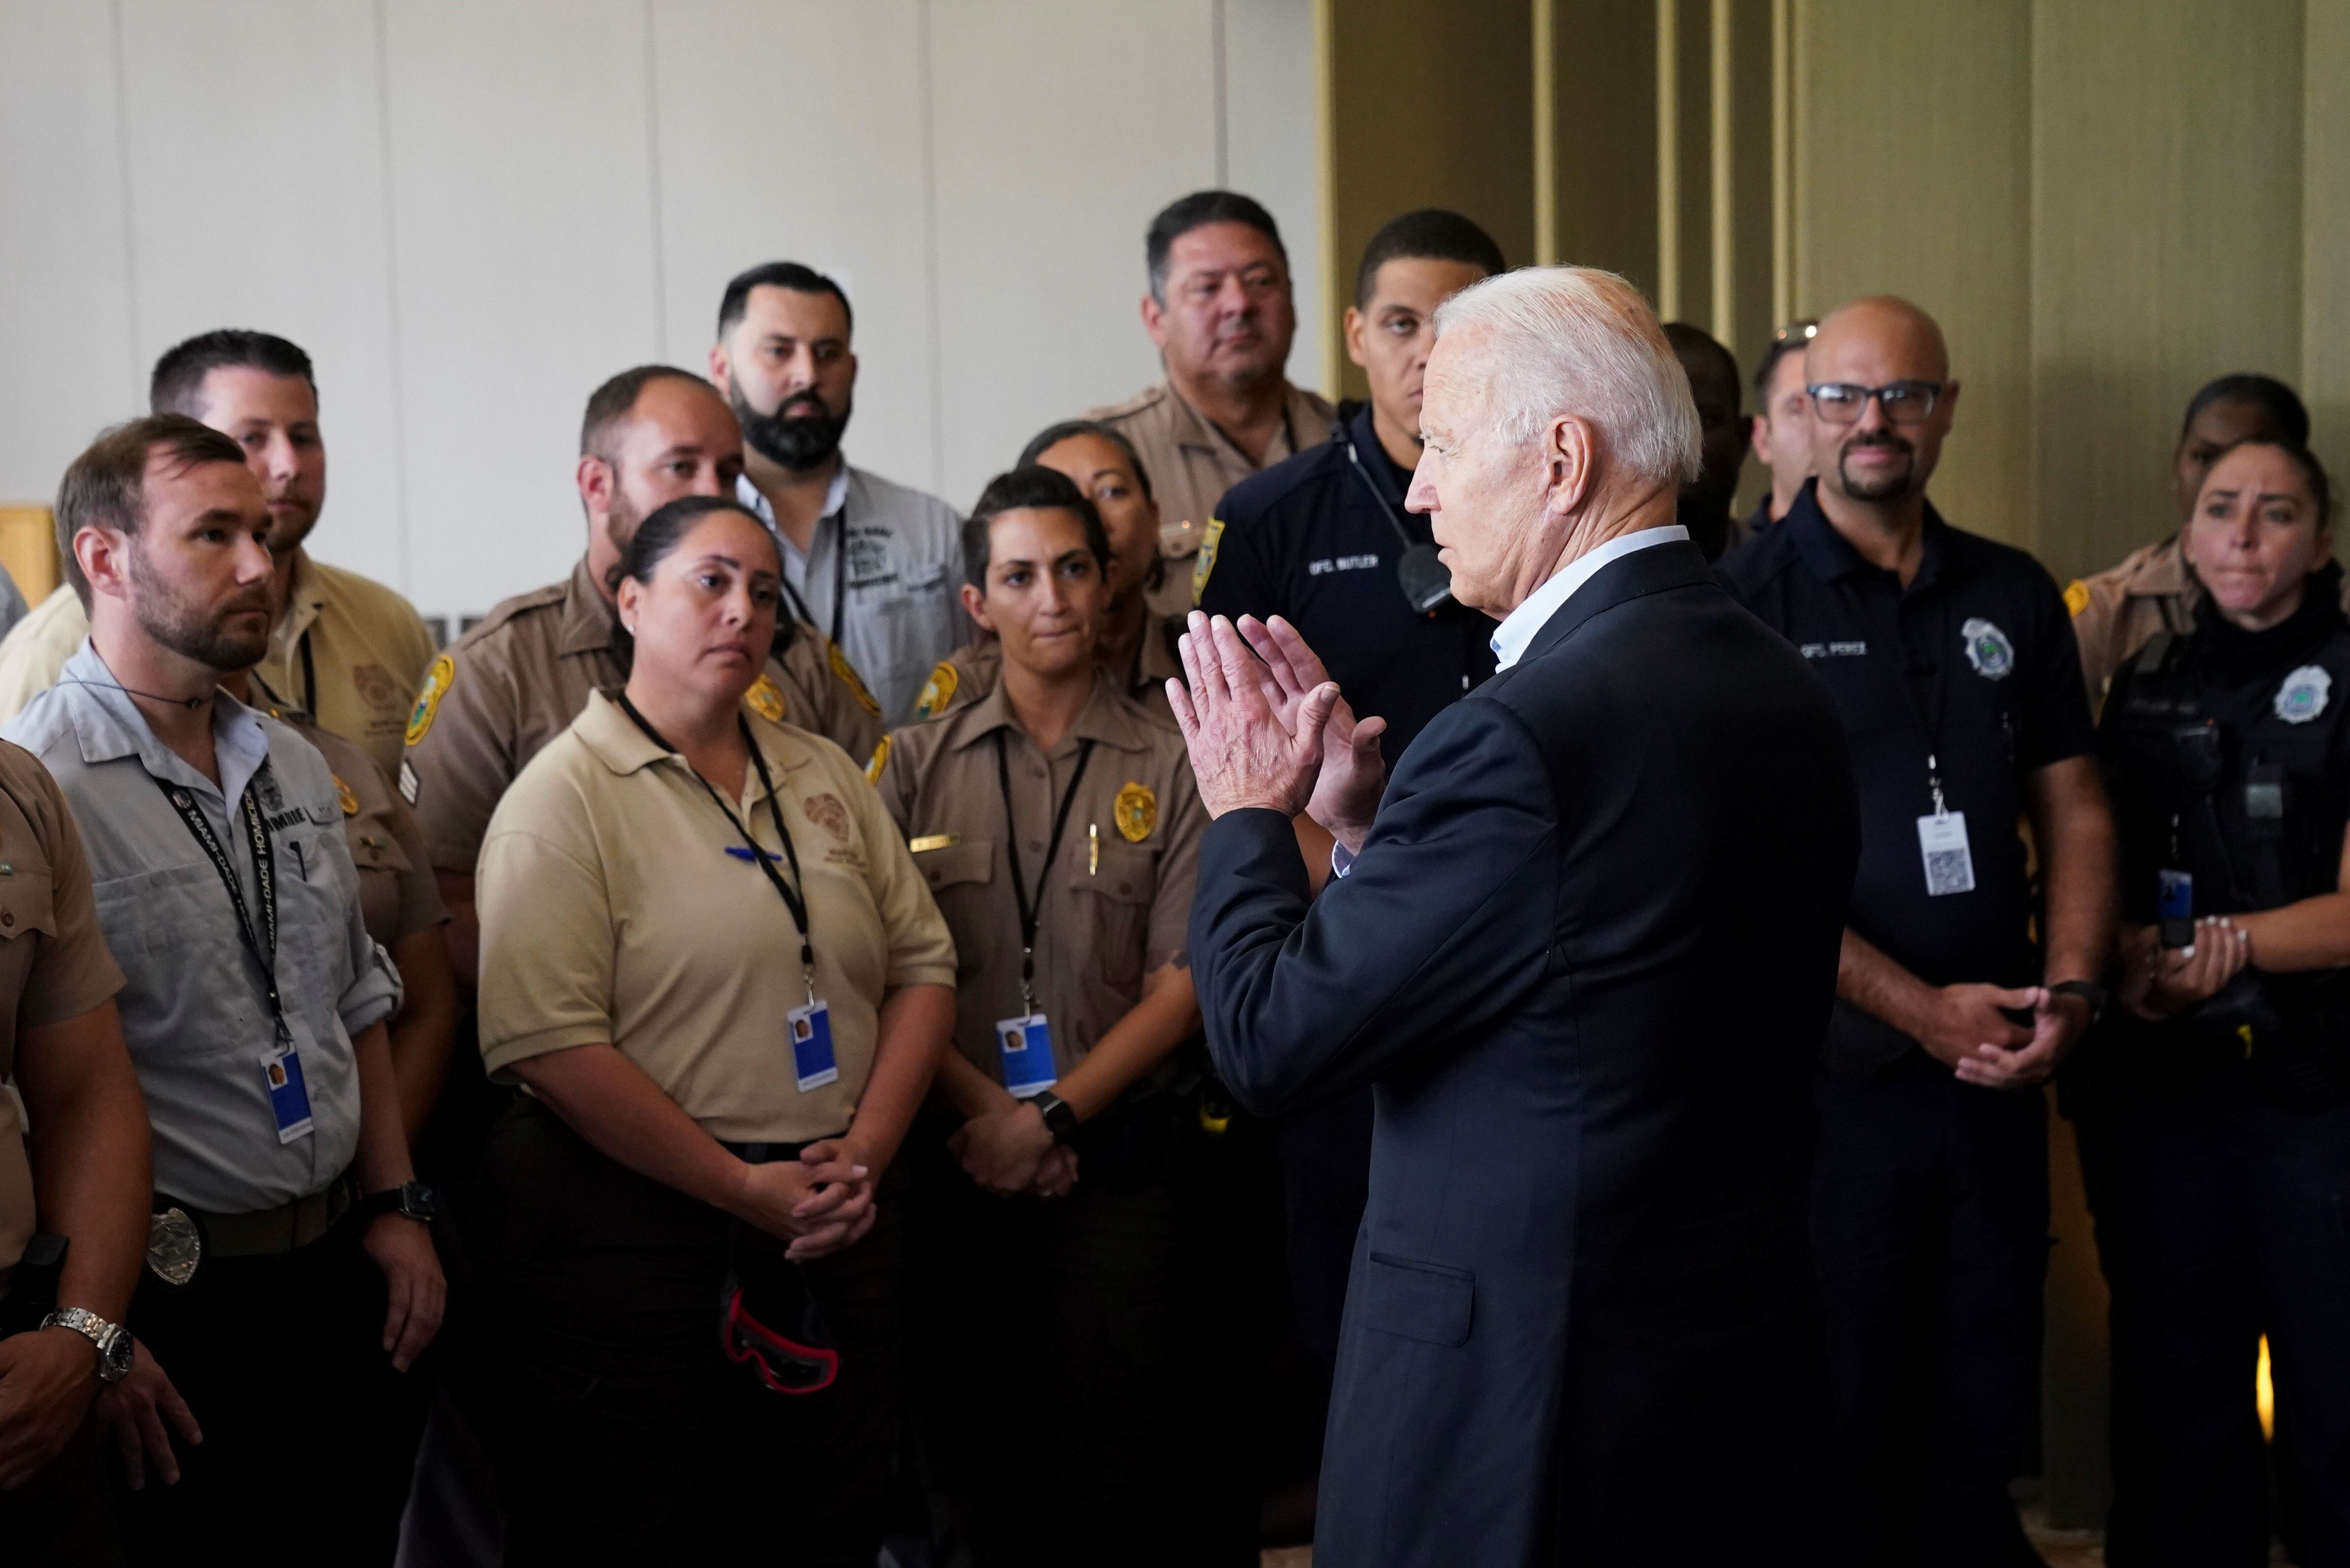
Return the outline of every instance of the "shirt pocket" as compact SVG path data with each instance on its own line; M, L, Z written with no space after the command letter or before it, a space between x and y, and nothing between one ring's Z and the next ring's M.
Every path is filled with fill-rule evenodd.
M0 994L22 997L35 961L42 950L39 942L19 940L35 934L54 939L57 933L51 877L47 872L17 872L0 879Z
M330 839L341 837L341 826L321 827L307 822L290 826L273 846L278 900L279 983L287 990L288 1010L296 1005L290 989L307 983L330 986L324 1005L335 1008L349 982L348 910L359 893L355 869L348 856L333 856Z
M1113 842L1100 844L1097 867L1088 866L1084 846L1071 846L1080 851L1071 868L1070 882L1093 952L1095 971L1100 980L1118 992L1130 994L1139 986L1148 941L1151 905L1156 894L1158 852Z
M992 840L979 839L923 851L912 857L954 939L959 983L985 970L992 956L993 940L1005 923L995 918L992 892L994 877L994 846Z
M137 873L97 882L92 888L96 913L109 948L125 971L137 972L136 957L201 946L212 948L221 920L234 921L217 873L208 862Z

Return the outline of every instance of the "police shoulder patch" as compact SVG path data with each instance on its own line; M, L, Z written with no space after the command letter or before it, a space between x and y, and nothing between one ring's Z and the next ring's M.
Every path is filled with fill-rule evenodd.
M830 668L835 677L848 688L861 706L872 716L880 717L881 710L838 645L827 640L826 644Z
M1114 800L1113 813L1115 824L1121 836L1130 843L1141 843L1156 827L1158 806L1155 793L1148 786L1137 781L1128 781L1120 787Z
M941 660L936 664L918 695L913 715L918 719L929 719L944 711L952 700L960 685L960 674L951 660Z
M2064 591L2064 600L2071 616L2076 618L2087 608L2091 602L2091 594L2085 582L2075 579L2069 583Z
M1211 521L1203 535L1192 569L1192 597L1195 605L1200 601L1216 564L1222 535L1226 525L1223 520L1218 518Z
M743 702L753 712L770 722L784 723L789 710L784 692L770 674L763 671L756 681L745 693Z
M405 732L405 744L415 746L426 736L435 718L440 701L453 682L454 666L452 658L445 653L437 657L430 668L426 680L411 711Z
M349 784L338 775L331 775L337 790L338 803L344 816L357 816L360 808L360 803Z
M866 769L866 775L869 783L878 784L888 760L891 745L890 738L885 733L876 744Z

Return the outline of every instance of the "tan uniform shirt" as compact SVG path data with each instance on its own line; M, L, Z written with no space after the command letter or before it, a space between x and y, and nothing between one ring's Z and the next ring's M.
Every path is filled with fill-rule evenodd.
M434 663L407 726L407 755L398 774L401 794L415 809L432 865L441 869L471 874L498 799L531 760L581 712L591 691L619 688L626 679L617 613L596 588L584 558L567 580L499 604ZM780 659L771 657L764 678L744 701L761 717L822 734L858 759L867 758L883 732L879 709L836 648L804 624Z
M2192 629L2194 610L2203 590L2185 562L2177 534L2138 549L2113 567L2070 584L2064 591L2093 711L2100 702L2114 673L2159 631L2185 632ZM2343 596L2345 611L2350 611L2350 576L2345 576Z
M316 562L296 549L287 609L272 631L270 644L255 671L286 702L301 706L320 726L356 742L389 774L400 762L400 739L413 697L435 652L432 636L412 607L398 593L359 575ZM0 722L5 722L49 686L88 633L88 617L69 585L63 585L0 640Z
M31 754L16 745L0 742L0 1274L16 1264L36 1227L36 1204L23 1106L13 1086L16 1052L20 1031L77 1017L115 996L124 982L98 925L90 873L75 821L51 776Z
M889 818L851 760L829 742L783 725L753 725L799 863L816 964L814 992L828 1005L838 1081L799 1090L785 1016L807 1000L798 930L782 898L743 850L743 838L681 756L656 746L612 700L595 693L574 725L536 755L501 801L483 846L477 885L482 927L480 1040L487 1069L502 1077L525 1058L597 1042L613 1044L713 1137L729 1141L808 1141L847 1128L874 1061L879 1007L887 992L909 985L953 983L955 953L945 925ZM756 765L730 810L764 851L782 854Z
M1180 734L1120 695L1106 671L1076 726L1047 758L1019 727L1001 687L975 703L895 733L878 784L883 804L907 835L919 867L955 940L958 995L957 1045L974 1064L1002 1083L996 1022L1024 1015L1021 929L1007 857L1015 853L1038 920L1032 994L1050 1023L1057 1074L1066 1074L1139 1000L1145 974L1182 957L1205 815ZM1053 865L1044 866L1052 823L1089 741L1092 745ZM1000 734L1011 781L1010 822L997 760Z
M993 637L960 649L934 668L916 703L917 721L935 717L977 701L994 691L1001 678L1002 653L1000 641ZM1186 628L1180 616L1151 617L1134 656L1118 684L1122 693L1141 704L1159 722L1172 723L1172 714L1165 693L1165 681L1183 677L1177 640Z
M1088 417L1114 427L1136 447L1161 515L1160 556L1166 566L1163 580L1150 597L1155 613L1178 616L1194 604L1195 557L1206 551L1210 567L1219 526L1213 523L1222 496L1236 483L1296 452L1328 441L1336 415L1332 406L1316 394L1287 384L1283 427L1268 446L1263 464L1254 463L1221 430L1181 398L1170 381L1163 381L1122 403L1091 411Z
M347 739L318 727L309 715L286 703L257 679L253 689L255 706L296 728L324 757L332 774L348 845L358 874L362 918L369 937L390 952L403 938L450 919L413 815L399 797L386 775L365 753Z

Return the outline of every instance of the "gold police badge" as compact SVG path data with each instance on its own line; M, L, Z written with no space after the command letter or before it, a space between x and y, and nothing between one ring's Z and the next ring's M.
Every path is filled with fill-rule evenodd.
M827 640L827 645L830 668L837 678L848 687L858 702L873 716L879 717L881 712L879 703L871 695L840 648Z
M758 680L745 694L743 701L753 712L770 722L778 723L785 722L788 707L785 695L770 673L762 672Z
M959 675L951 661L942 660L936 664L918 696L914 712L917 719L926 720L943 712L951 701L959 686Z
M453 681L454 665L452 658L445 654L436 658L430 669L425 684L416 701L406 728L405 744L415 746L425 737L435 717L440 701Z
M356 816L361 807L358 798L348 784L338 775L331 775L335 784L340 807L346 816Z
M1128 781L1120 787L1115 798L1113 813L1115 824L1121 836L1130 843L1140 843L1154 831L1157 821L1158 805L1154 792L1140 782Z

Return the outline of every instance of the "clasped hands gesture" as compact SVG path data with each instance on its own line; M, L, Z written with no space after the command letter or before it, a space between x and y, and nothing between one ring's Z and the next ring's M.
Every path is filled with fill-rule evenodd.
M741 1190L733 1210L751 1223L788 1242L786 1255L795 1262L820 1257L852 1245L872 1229L876 1217L872 1165L845 1137L809 1144L797 1160L743 1165L740 1174Z
M1064 1198L1073 1189L1078 1176L1076 1152L1055 1142L1038 1110L1031 1104L1004 1094L1000 1102L969 1119L948 1138L948 1148L976 1184L1000 1196L1031 1195L1042 1198Z
M2205 917L2196 922L2189 945L2173 950L2161 947L2158 927L2149 925L2124 930L2120 942L2123 973L2116 1001L2135 1015L2156 1022L2181 1013L2220 992L2251 961L2250 935L2227 917Z
M1359 851L1377 810L1386 774L1378 742L1387 724L1377 716L1357 720L1318 659L1291 624L1277 615L1268 624L1244 615L1238 622L1193 611L1179 645L1186 680L1168 681L1169 701L1187 744L1202 800L1212 817L1252 806L1311 816L1351 853Z

